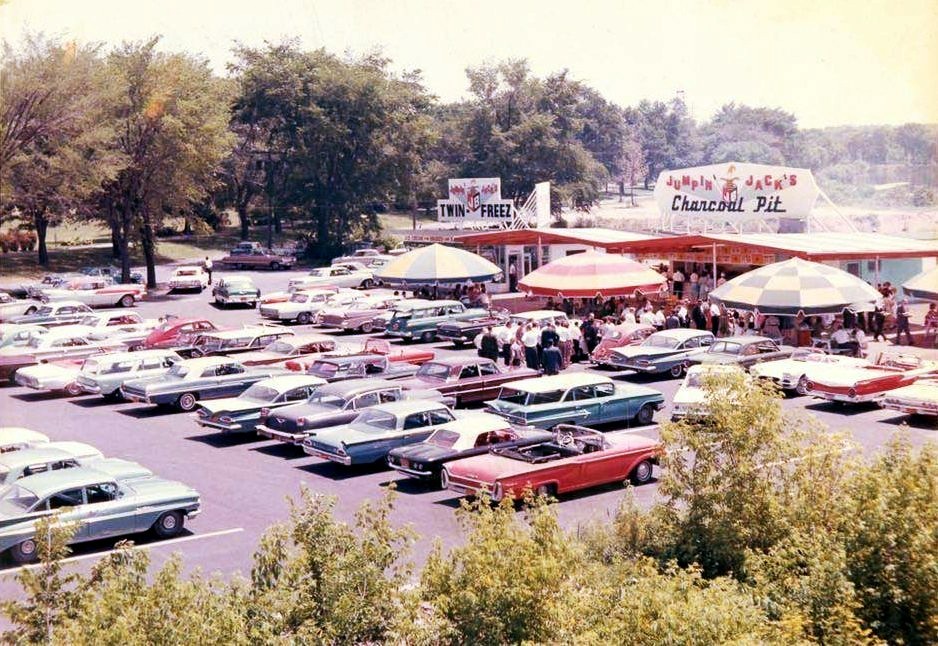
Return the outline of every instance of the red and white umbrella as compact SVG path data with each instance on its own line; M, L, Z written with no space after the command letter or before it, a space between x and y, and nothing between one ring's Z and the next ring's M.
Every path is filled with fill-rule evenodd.
M580 298L629 296L637 292L655 292L667 279L657 272L635 261L621 255L596 252L586 252L568 256L549 263L525 276L519 283L519 287L526 292L537 295L567 298Z

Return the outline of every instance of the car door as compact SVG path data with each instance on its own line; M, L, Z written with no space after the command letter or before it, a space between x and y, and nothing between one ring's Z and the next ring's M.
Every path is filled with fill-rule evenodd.
M591 385L581 385L568 390L563 401L563 406L569 414L569 419L574 421L578 424L589 425L600 421L600 407L594 396L594 387Z
M235 363L223 364L217 367L217 384L214 389L213 397L230 397L239 395L249 386L255 382L260 380L262 377L251 378L246 372L245 368L239 364Z
M593 385L593 395L597 413L593 421L598 423L629 419L637 413L639 401L632 399L624 401L617 400L615 385L611 383L601 383Z
M57 512L57 524L78 523L77 529L73 535L72 542L77 542L88 540L89 532L83 520L85 516L84 491L82 487L61 490L51 495L35 509L43 509Z
M504 378L503 374L495 363L491 361L483 361L478 364L480 376L480 380L475 392L476 396L475 399L482 400L490 399L496 397Z
M118 499L118 486L112 482L102 482L85 488L85 526L87 530L87 539L92 540L136 532L134 510L126 509Z

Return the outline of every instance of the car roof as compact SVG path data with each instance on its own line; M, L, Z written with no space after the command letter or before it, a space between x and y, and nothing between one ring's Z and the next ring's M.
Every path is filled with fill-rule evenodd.
M728 373L743 372L742 367L733 364L704 363L706 364L699 364L688 367L686 372L689 374L706 373Z
M737 336L726 337L717 339L717 341L725 341L743 344L748 344L760 342L771 341L774 343L774 340L768 337L753 335L739 335Z
M396 304L394 309L400 310L415 309L419 309L433 307L442 307L446 306L459 305L461 302L454 300L437 300L415 299L407 299Z
M45 434L23 427L0 427L0 445L23 442L48 442L49 438Z
M84 306L85 304L80 301L76 300L68 299L64 299L60 300L52 300L44 304L45 306L49 306L54 308L64 306Z
M260 381L255 384L274 388L281 392L302 386L309 385L326 384L325 380L312 375L302 374L291 374L289 375L282 375L268 378Z
M385 359L385 355L379 354L370 354L362 353L360 354L340 354L324 356L316 359L316 362L331 363L343 365L360 363L380 359Z
M108 353L94 355L88 358L98 362L113 361L120 361L134 359L141 359L153 357L178 356L174 350L166 349L148 349L150 350L131 351Z
M0 466L10 468L25 465L75 457L101 456L101 453L96 448L86 443L70 441L62 441L60 442L51 442L16 451L0 454Z
M444 409L445 405L438 401L423 399L407 399L379 404L371 408L371 410L378 410L391 413L397 415L406 415L426 411Z
M330 383L322 387L318 392L334 394L345 396L352 396L378 388L385 388L400 387L399 383L385 379L356 379Z
M656 332L648 336L665 337L669 337L681 340L681 341L698 336L712 336L712 333L706 330L686 328L675 328L673 329L663 330Z
M441 364L451 366L458 366L482 363L494 363L491 359L473 356L447 356L445 357L436 357L426 362L427 363Z
M67 469L61 469L43 472L20 479L17 484L29 490L41 499L59 491L64 488L71 487L77 488L115 480L113 476L103 471L90 467L83 466Z
M184 360L178 363L192 369L201 369L217 365L226 364L234 362L237 363L236 359L222 355L217 356L199 357Z
M481 411L472 411L461 416L456 419L441 426L440 428L457 433L461 436L470 436L475 437L482 433L505 429L512 425L504 418L494 414Z
M600 383L613 383L610 378L582 372L571 373L525 379L509 382L505 386L528 392L544 392Z
M239 338L253 336L259 336L264 334L275 333L286 335L293 335L293 332L282 327L254 327L253 326L239 329L205 332L202 336L226 339Z

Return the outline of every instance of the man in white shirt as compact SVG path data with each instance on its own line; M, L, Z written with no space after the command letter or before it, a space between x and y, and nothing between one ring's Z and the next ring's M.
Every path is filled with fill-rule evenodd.
M582 339L582 332L578 321L573 321L568 328L573 351L573 356L572 354L573 361L578 361L580 357L584 354Z
M525 360L527 367L535 370L539 369L539 364L537 347L540 340L540 332L535 324L529 324L521 339L522 345L524 346Z
M644 325L655 326L655 317L653 312L649 309L645 309L642 313L640 319L640 323Z
M838 326L837 328L831 336L831 344L836 349L843 349L848 350L851 355L854 356L858 355L859 344L851 338L850 334L843 326Z
M666 318L662 309L660 308L654 313L654 322L653 324L658 331L663 330L665 326Z
M673 282L674 295L678 298L682 298L683 292L683 286L685 278L682 272L678 268L674 273L672 278Z
M700 298L699 283L699 274L695 271L693 271L690 276L690 285L691 297L695 299Z
M713 301L710 303L711 331L714 336L718 336L719 334L721 319L721 310L720 306L717 302Z
M562 321L556 326L556 331L559 341L559 349L561 350L562 360L561 369L564 369L570 365L572 354L572 345L570 341L570 332L566 322Z
M510 366L511 356L511 344L515 337L515 326L514 322L509 320L505 325L497 327L495 331L497 340L498 340L503 358L506 366Z

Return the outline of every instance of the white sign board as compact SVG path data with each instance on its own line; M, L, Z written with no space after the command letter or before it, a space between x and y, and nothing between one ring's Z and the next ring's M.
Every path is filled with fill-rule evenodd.
M449 180L449 199L438 200L438 222L511 222L514 216L514 208L512 200L502 200L500 192L500 178L462 178Z
M708 220L714 223L730 223L773 218L807 219L820 192L809 169L773 166L734 162L706 166L662 171L655 185L654 194L663 221L678 224L686 218L699 222Z

